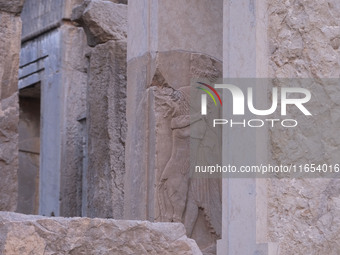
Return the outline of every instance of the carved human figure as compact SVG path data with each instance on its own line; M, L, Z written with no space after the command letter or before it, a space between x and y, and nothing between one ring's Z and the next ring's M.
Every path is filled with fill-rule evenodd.
M199 110L192 109L190 103L190 87L186 86L176 90L169 88L159 88L155 90L156 99L160 101L167 109L163 115L164 118L170 118L172 134L172 144L171 155L161 175L158 185L158 201L160 209L160 221L183 222L186 228L188 236L192 235L198 218L200 208L203 212L208 231L207 235L212 235L214 240L220 235L221 221L219 217L221 213L220 179L196 179L190 178L190 160L196 159L189 153L196 155L199 147L207 131L206 118L201 115ZM206 245L210 251L215 244L210 243Z
M161 99L164 103L168 105L168 109L164 115L165 118L171 115L172 143L172 149L170 158L166 165L164 170L161 176L158 189L159 200L161 216L161 221L181 222L186 203L189 184L189 180L190 158L188 154L190 150L190 117L189 92L190 87L185 87L178 90L174 90L170 96L166 96L158 94L157 97Z

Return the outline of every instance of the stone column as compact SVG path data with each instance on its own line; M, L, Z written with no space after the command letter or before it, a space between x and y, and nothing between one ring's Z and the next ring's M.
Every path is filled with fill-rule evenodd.
M22 9L24 0L17 0L13 1L1 0L0 3L0 211L14 211L17 207L17 200L18 184L17 180L18 162L18 129L19 115L18 92L18 79L19 57L21 40L22 23L19 15Z
M88 141L88 164L83 187L83 216L121 219L123 217L125 160L126 115L126 69L127 5L115 3L109 1L93 0L88 1L74 9L73 18L82 25L86 33L88 45L92 47L89 57L87 96L87 113L86 121Z
M222 14L223 4L221 0L203 1L130 0L128 11L128 72L127 111L128 132L126 146L126 169L124 219L134 219L156 221L183 221L187 228L188 234L197 241L204 254L210 254L215 252L214 244L220 233L220 224L213 221L220 222L221 218L220 210L221 202L219 192L211 189L215 181L204 181L196 186L197 190L195 194L203 199L191 200L193 186L182 181L178 174L181 167L185 169L185 160L189 158L189 151L185 149L186 144L183 140L181 145L177 144L175 126L176 118L185 117L188 113L184 112L188 103L187 99L191 78L204 78L210 80L222 77ZM204 194L217 204L210 208L203 197ZM173 196L167 200L167 189L173 189L177 197ZM194 226L184 220L184 214L190 216ZM176 111L175 109L183 110L183 112Z
M223 179L223 194L222 239L218 241L218 255L272 254L272 244L268 244L267 231L267 185L265 179L242 178ZM224 61L223 74L224 78L255 78L268 78L267 13L267 2L257 0L252 1L244 0L236 1L224 0L224 24L223 57ZM244 165L257 165L267 161L268 149L268 138L269 132L266 128L258 129L233 129L223 128L223 164ZM267 99L267 88L263 86L256 86L256 101L258 105L266 105ZM244 92L247 88L241 88Z

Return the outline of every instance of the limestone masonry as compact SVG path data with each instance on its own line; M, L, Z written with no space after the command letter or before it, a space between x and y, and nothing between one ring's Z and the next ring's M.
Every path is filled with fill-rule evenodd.
M283 165L307 163L326 164L340 164L340 84L340 2L336 0L236 0L0 0L0 255L97 254L251 255L340 255L340 181L335 178L194 178L190 172L193 162L200 165L257 164ZM230 109L227 93L221 93L223 107L208 102L206 116L202 116L200 101L192 102L192 86L198 80L213 84L224 78L280 78L313 79L313 83L300 83L302 87L311 91L312 99L305 105L313 116L301 118L296 128L229 129L224 127L208 128L208 123ZM256 85L255 107L266 109L272 100L272 87L281 87L279 79L274 79L274 84ZM289 109L289 118L299 118L299 111ZM269 117L282 118L275 113Z

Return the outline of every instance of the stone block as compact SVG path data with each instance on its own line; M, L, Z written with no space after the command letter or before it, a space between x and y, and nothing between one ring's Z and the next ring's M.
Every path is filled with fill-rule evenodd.
M0 107L0 210L5 210L12 211L16 210L17 204L17 199L18 185L17 181L18 161L18 133L19 111L18 97L17 90L20 46L21 24L21 19L13 14L4 12L0 12L0 100L1 98Z
M66 217L82 216L82 196L86 195L82 187L83 173L84 175L83 157L85 156L83 151L85 143L86 136L81 130L85 127L79 120L79 118L86 115L86 101L88 74L87 72L88 62L86 55L90 49L87 44L86 40L86 36L82 28L69 25L63 25L60 29L62 32L61 36L62 52L62 58L61 63L63 75L61 81L63 85L64 97L64 124L62 144L62 159L60 171L61 175L60 180L60 194L61 198L60 207L60 215Z
M1 98L2 99L9 97L14 94L17 90L19 58L20 46L21 24L20 17L18 17L13 14L6 13L4 12L0 12L0 68Z
M104 44L97 45L91 53L89 69L89 77L87 103L88 153L88 170L87 175L88 191L88 209L87 216L94 217L105 217L122 218L123 214L124 179L125 169L125 139L127 126L125 118L126 104L126 41L117 42L110 41Z
M83 26L88 38L88 43L90 46L94 46L98 44L104 43L110 40L126 40L127 34L127 6L122 4L117 4L110 1L94 0L87 0L81 5L75 8L73 11L72 19L78 22Z
M23 5L25 0L10 0L12 1L5 0L1 0L0 3L0 10L3 11L11 13L15 13L16 14L20 13L23 7Z
M95 255L99 254L126 255L138 254L141 255L152 254L156 255L160 254L187 255L202 255L194 240L186 238L184 225L175 223L154 223L139 221L124 221L104 219L74 218L50 218L39 216L22 215L14 213L0 212L0 253L6 255L24 255L33 254L37 255L50 254L84 254Z
M16 92L12 96L6 99L2 99L1 103L0 114L0 211L15 211L17 207L18 187L18 178L17 174L18 170L18 129L19 115L18 96Z

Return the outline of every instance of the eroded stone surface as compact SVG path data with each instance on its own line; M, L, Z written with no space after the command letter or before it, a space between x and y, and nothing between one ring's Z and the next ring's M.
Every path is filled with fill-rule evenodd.
M98 44L104 43L110 40L126 40L127 34L127 6L123 4L117 4L110 1L96 0L87 0L81 5L74 9L72 19L78 22L83 26L86 33L88 37L88 43L90 46L94 46Z
M20 43L21 27L21 22L20 18L10 13L0 12L0 55L2 60L0 63L0 71L1 93L1 99L4 99L13 95L17 90L17 85L18 77L17 77L19 62Z
M304 163L329 164L339 163L339 150L340 146L339 133L340 113L338 105L340 92L338 82L334 85L324 82L319 78L338 78L340 74L339 62L340 64L339 45L340 31L339 12L340 6L337 0L324 1L270 1L269 11L270 65L270 72L272 76L288 78L301 78L312 77L318 79L319 83L306 87L312 91L312 103L307 105L313 116L300 122L298 127L291 130L273 129L270 137L272 156L275 163L280 164ZM340 233L339 200L339 190L340 184L337 179L283 179L283 180L269 180L269 207L268 211L269 219L269 232L270 240L279 244L280 255L297 254L340 254L340 243L338 237ZM295 112L293 116L297 117L301 113Z
M4 12L0 12L0 96L1 100L0 105L0 210L6 210L11 211L16 210L17 202L17 192L18 186L17 182L18 160L18 133L19 111L17 88L18 77L19 57L20 46L21 24L21 19L13 14ZM4 3L5 1L0 2Z
M0 10L3 11L17 14L21 12L24 2L24 0L10 0L12 1L5 0L1 0L0 3Z
M339 62L339 45L340 31L339 14L340 6L339 2L335 0L310 1L286 1L284 2L275 0L270 2L269 8L270 12L269 21L269 31L271 59L271 74L280 77L288 78L293 77L299 77L338 78L340 73Z
M125 140L127 127L126 118L126 56L127 6L109 1L87 1L73 10L73 16L83 27L86 33L89 45L94 47L89 56L89 60L87 100L87 117L88 143L87 199L86 206L86 215L92 217L108 217L118 219L123 218L124 195L125 153Z
M65 124L63 144L63 159L61 165L61 172L60 195L62 199L60 203L60 215L66 217L82 216L82 196L87 193L83 191L82 182L85 167L83 159L85 155L84 149L86 142L86 126L83 118L86 114L86 102L88 75L87 71L88 65L88 60L85 55L90 49L87 44L86 40L86 36L82 28L68 25L64 25L61 29L62 33L63 56L62 60L62 66L63 74L62 81L65 92L65 108L67 113L65 115Z
M0 118L0 211L15 211L17 206L18 179L17 175L18 167L18 126L19 118L18 95L19 94L15 93L10 97L1 101Z
M123 221L103 219L73 218L49 218L38 216L30 216L12 213L0 212L0 253L6 255L24 255L33 254L37 255L50 254L114 254L118 255L141 254L139 255L148 254L198 255L202 254L193 240L188 238L185 234L185 229L182 224L170 223L154 223L138 221Z
M88 142L88 174L87 178L88 184L88 211L87 216L94 217L112 217L118 219L123 218L124 191L125 153L126 121L125 117L126 105L126 41L117 42L110 41L104 44L97 45L91 53L89 71L88 96L87 98L88 102L88 122L87 120L89 141Z

